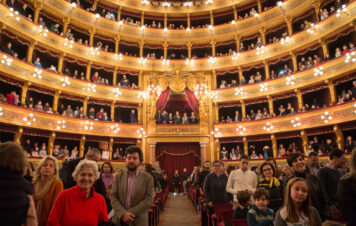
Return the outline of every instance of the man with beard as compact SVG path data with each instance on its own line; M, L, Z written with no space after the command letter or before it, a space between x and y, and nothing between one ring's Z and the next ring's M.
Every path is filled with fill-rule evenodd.
M326 192L322 185L316 176L312 175L308 172L304 158L302 154L298 153L292 153L288 155L287 160L288 165L293 168L294 175L284 181L284 191L286 190L286 186L289 180L294 177L299 177L304 178L307 182L308 187L310 191L311 204L318 210L319 214L323 221L324 221L330 218L330 211L328 203L327 196Z
M110 197L114 213L112 220L113 222L122 226L148 226L148 209L153 204L154 190L154 184L153 177L149 174L137 168L142 164L143 156L141 149L133 144L126 149L126 164L127 170L122 170L116 174L112 186L112 191Z
M205 161L204 163L203 170L200 174L199 172L198 182L201 194L203 194L203 189L206 176L210 173L210 163L209 161Z

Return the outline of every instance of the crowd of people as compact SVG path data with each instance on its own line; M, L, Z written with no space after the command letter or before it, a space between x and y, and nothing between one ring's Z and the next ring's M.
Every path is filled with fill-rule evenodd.
M0 102L9 104L17 106L20 104L19 94L17 94L17 92L13 90L9 94L8 92L5 96L3 93L0 93Z
M167 111L163 110L162 113L159 109L155 114L154 118L156 122L156 124L197 124L199 121L197 117L194 112L193 110L190 115L189 117L188 114L189 113L184 112L182 116L179 111L176 111L173 117L173 113L168 113Z

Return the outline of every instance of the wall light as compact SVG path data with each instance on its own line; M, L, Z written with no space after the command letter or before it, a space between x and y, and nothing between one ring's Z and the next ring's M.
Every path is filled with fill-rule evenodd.
M233 52L232 59L232 60L236 60L235 61L239 58L240 54L240 53Z
M319 68L315 68L314 71L314 75L315 77L320 75L321 77L323 74L323 68L321 65Z
M215 137L220 137L221 135L221 133L218 128L214 128L216 129L212 131L211 134Z
M113 125L110 127L113 132L113 133L117 134L120 130L119 126L120 125L116 124L114 125Z
M11 7L10 10L12 12L9 13L10 17L15 17L15 18L18 22L20 19L18 15L19 15L19 12L18 11L14 11L13 7L12 9Z
M87 130L91 130L89 131L93 130L94 123L92 122L86 121L84 125L84 129Z
M29 113L28 117L24 117L23 119L24 123L25 121L27 125L30 126L31 124L36 122L37 120L33 113Z
M237 132L241 135L243 135L246 130L246 128L241 125L240 125L236 128L236 132Z
M64 46L69 46L69 48L73 48L73 46L74 40L72 39L73 40L68 40L68 38L65 38Z
M211 91L210 96L212 99L217 99L218 97L218 92L216 91Z
M243 88L235 88L235 93L236 97L238 95L243 95L244 93Z
M209 57L208 62L208 63L213 64L216 62L216 57Z
M282 46L284 44L289 44L290 40L290 37L288 36L284 38L282 36L281 41Z
M318 31L318 25L317 25L313 23L309 26L311 27L307 29L307 32L311 34L313 34Z
M146 92L139 92L139 98L146 98L148 95Z
M194 4L191 2L185 2L183 5L183 6L190 7Z
M162 5L164 7L170 7L171 5L171 4L167 2L163 2Z
M63 87L69 86L70 84L69 78L66 76L65 78L61 78L61 83Z
M267 121L266 126L263 127L263 130L265 130L269 132L270 131L274 129L274 127L269 121L268 123Z
M91 47L90 50L92 55L100 55L100 52L98 47L94 48L95 47Z
M348 53L350 52L346 53L346 56L345 63L354 62L356 62L356 60L355 51L354 51L350 53Z
M87 90L88 92L92 92L95 93L96 91L96 85L91 83L88 83L88 87Z
M268 83L261 83L260 86L260 92L263 92L268 90L268 86L267 88Z
M327 110L326 112L323 112L325 113L321 115L321 120L325 121L323 122L326 123L327 123L333 119L333 118L329 113Z
M139 138L141 138L146 135L146 132L145 132L143 127L140 128L142 129L138 129L137 132L139 134Z
M194 60L192 59L188 59L187 57L186 61L186 65L188 65L193 66L194 64Z
M1 63L4 64L9 65L7 66L11 66L12 62L13 62L12 58L8 58L8 56L7 55L3 55L3 59L1 59Z
M257 50L256 53L257 55L261 55L264 54L264 48L266 48L262 45L261 47L257 47L256 50Z
M145 64L147 62L147 58L143 58L142 56L139 60L140 65L141 64Z
M213 26L211 24L207 27L211 30L213 29Z
M42 69L36 68L35 67L35 72L32 74L34 78L36 78L41 79L42 77L41 73L42 75Z
M292 76L288 77L286 77L286 85L294 85L295 83L295 78L293 74Z
M149 1L145 0L141 0L141 4L143 4L148 5L149 3Z
M113 89L113 92L116 97L120 96L122 93L119 89L120 88L117 88Z
M0 117L3 116L3 110L1 106L0 109Z
M188 26L186 29L189 33L190 29Z
M237 21L233 20L232 19L231 24L235 25L237 23L235 22Z
M123 57L121 53L119 54L115 53L115 58L114 56L115 60L118 60L118 58L121 62L123 59Z
M57 128L56 126L57 130L58 130L66 128L66 121L64 120L60 121L62 120L58 120L57 123Z
M162 61L162 65L164 65L169 66L170 62L170 60L169 59L165 59L165 57Z
M291 124L292 122L293 127L297 127L301 126L301 123L299 117L294 118L296 119L291 120Z
M347 11L346 5L344 3L341 8L342 9L338 9L336 13L336 17L340 17L341 15L341 13L346 13Z
M98 13L94 16L96 16L96 18L100 18L100 14Z
M166 26L164 29L164 32L167 32L168 30L168 28Z
M281 7L283 5L283 1L278 1L277 4L277 6Z
M212 0L206 0L205 4L213 4L214 1Z
M258 13L255 13L254 16L255 17L257 18L259 15Z

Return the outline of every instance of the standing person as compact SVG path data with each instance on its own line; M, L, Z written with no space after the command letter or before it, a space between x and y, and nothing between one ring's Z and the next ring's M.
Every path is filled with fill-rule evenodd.
M319 181L317 177L312 175L307 172L306 164L303 155L299 153L292 153L288 155L287 160L288 164L292 169L294 173L291 178L284 180L287 183L290 179L294 177L299 177L304 178L307 182L308 188L310 192L310 196L312 205L314 207L318 210L320 216L323 221L330 218L330 212L327 197L325 190L322 185ZM286 191L287 184L285 183L284 190Z
M351 226L356 225L356 213L355 215L356 209L356 149L355 147L352 151L350 158L350 162L351 172L347 174L342 177L341 178L338 184L337 192L335 197L336 197L337 202L341 208L342 213L346 220L347 226Z
M35 192L33 196L36 208L36 212L39 226L45 226L50 213L52 207L59 193L63 190L63 186L62 181L58 179L59 172L57 160L51 156L47 156L40 160L37 166L36 172L34 180L33 185Z
M136 114L134 109L132 109L130 113L130 123L137 123Z
M114 177L114 170L110 162L104 162L101 169L101 180L102 180L104 184L106 189L113 183Z
M186 192L187 190L187 182L190 174L188 173L186 168L184 168L183 171L182 175L183 187L184 194L188 193Z
M308 156L308 160L307 162L308 166L310 169L310 173L311 175L315 175L315 176L317 175L320 168L319 159L318 153L313 151L311 152L310 152Z
M286 188L285 197L285 203L283 207L276 212L275 226L300 225L317 226L321 226L321 220L317 210L311 205L311 194L308 188L307 181L302 178L297 177L291 179L288 183Z
M199 189L201 193L202 195L203 193L203 189L206 176L210 173L210 163L209 161L205 161L204 164L203 169L198 175L198 181Z
M112 187L110 198L114 214L112 221L117 224L120 222L121 226L127 225L132 226L148 226L148 208L153 204L154 186L153 177L149 174L138 169L138 167L142 164L143 156L141 149L138 147L133 145L126 148L126 162L127 170L123 170L116 174Z
M227 192L228 192L234 195L234 201L237 201L236 196L238 192L239 191L243 190L247 190L250 195L253 195L257 186L257 177L255 173L248 169L249 160L247 155L242 155L241 157L239 170L236 170L232 171L229 176L226 188Z
M32 196L33 192L33 189L31 185L23 176L26 172L27 160L24 151L20 145L14 142L7 142L0 144L0 225L29 225L33 226L37 225L37 221L35 208Z
M330 153L329 155L330 161L328 165L324 167L321 168L318 172L317 176L320 182L323 186L326 192L328 200L333 204L337 203L336 202L334 195L335 196L337 190L337 186L339 181L341 177L345 174L342 168L346 161L345 153L339 149L333 149Z
M180 177L178 169L177 171L176 169L173 176L173 180L174 192L177 193L179 192L180 182Z
M77 186L65 190L60 193L53 206L47 222L47 226L55 226L59 225L64 226L96 226L108 221L106 204L104 197L98 194L93 187L95 180L99 179L98 167L95 161L87 160L82 160L76 167L72 175L77 183Z
M269 203L268 207L276 211L282 206L283 202L283 192L282 194L283 187L279 180L276 177L275 169L273 165L269 162L265 162L261 165L260 169L261 175L262 177L260 181L257 186L257 188L264 188L269 191L270 197Z
M66 173L66 177L65 175L66 180L64 183L65 188L67 189L75 186L76 184L72 175L76 167L82 159L83 160L92 160L96 162L100 160L101 158L100 151L96 148L89 148L84 158L77 158L79 159L69 161L67 167L65 171ZM94 185L95 191L105 197L106 193L106 191L104 183L100 180L95 180Z

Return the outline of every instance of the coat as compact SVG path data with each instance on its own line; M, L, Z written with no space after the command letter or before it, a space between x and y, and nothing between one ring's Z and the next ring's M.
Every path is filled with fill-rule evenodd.
M338 184L338 188L335 197L337 201L346 220L348 226L355 225L356 225L356 217L355 213L356 209L356 178L355 176L351 176L351 174L347 174L341 178Z
M125 210L126 202L127 188L128 174L126 170L122 171L119 171L115 176L110 197L111 204L114 211L114 215L112 221L117 224L120 223L120 220L124 213L128 211L132 213L136 216L135 220L128 225L133 226L148 226L148 211L149 207L153 204L154 198L154 184L153 177L149 174L145 172L141 171L137 176L133 194L132 196L131 205L130 209Z

